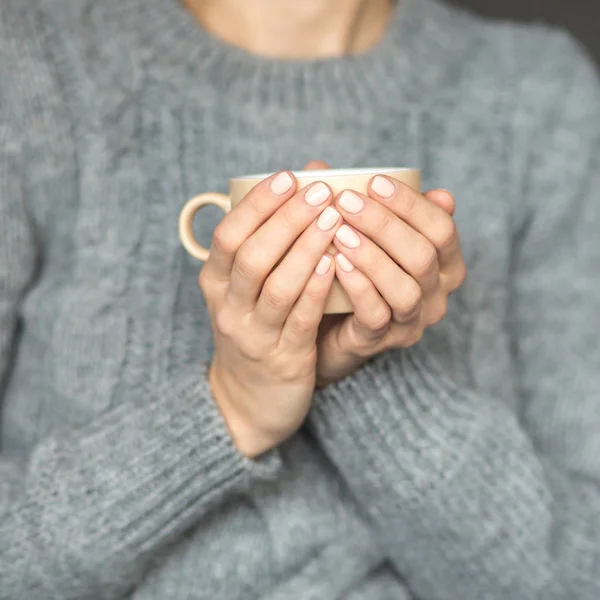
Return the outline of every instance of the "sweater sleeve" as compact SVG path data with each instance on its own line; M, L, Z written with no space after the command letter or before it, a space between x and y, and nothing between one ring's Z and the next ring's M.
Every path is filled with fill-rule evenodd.
M26 457L16 457L0 451L0 599L47 600L51 598L82 600L117 599L133 588L162 549L195 524L208 512L251 486L252 482L271 478L278 469L278 457L273 454L260 461L248 461L237 451L211 395L204 365L199 365L162 389L156 389L143 406L132 400L79 429L65 430L40 440ZM25 168L23 133L14 103L5 101L7 88L2 81L0 110L0 390L6 385L18 341L18 318L21 299L36 275L36 233L27 215L24 180ZM0 391L0 419L3 399Z
M245 460L234 446L209 390L205 367L200 364L171 385L156 390L144 406L127 402L81 429L62 431L41 440L27 457L19 458L0 453L0 599L46 600L50 598L89 600L120 598L135 585L158 552L201 519L210 510L247 489L255 481L272 477L279 465L275 454L259 462ZM35 255L32 236L22 208L17 148L3 136L7 131L0 128L0 371L6 381L14 347L19 300L32 275Z
M62 431L39 441L28 456L21 459L0 453L0 598L29 600L54 598L83 600L119 598L139 580L148 564L164 546L201 519L210 510L244 490L254 481L271 477L277 470L278 460L274 454L260 462L246 461L234 446L209 390L205 367L200 364L170 386L157 390L144 406L126 403L79 430ZM22 206L22 190L19 183L19 147L6 137L7 127L0 128L0 373L6 382L14 346L19 301L34 272L35 257L34 240Z
M354 375L317 393L308 425L378 529L392 561L418 597L433 600L565 598L597 599L600 595L600 346L598 342L600 305L600 244L597 237L600 230L600 86L591 65L570 42L561 45L561 52L570 59L568 76L557 87L554 80L542 92L554 91L550 109L537 120L522 201L528 215L515 233L510 324L513 342L515 405L457 385L425 342L409 350L382 354Z

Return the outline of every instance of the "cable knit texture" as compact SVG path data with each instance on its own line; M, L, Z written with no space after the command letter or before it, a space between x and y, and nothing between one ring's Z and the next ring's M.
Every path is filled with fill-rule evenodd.
M600 88L592 63L566 34L548 28L489 22L430 0L399 1L387 33L374 49L359 56L310 61L279 61L250 55L203 32L176 0L3 0L0 13L0 594L1 600L249 600L370 600L597 599L600 595L600 349L598 338L600 247ZM338 167L403 165L421 167L425 186L450 188L457 198L457 219L470 276L451 300L448 317L412 349L381 354L351 376L316 393L306 425L290 441L254 462L241 457L232 443L205 378L213 347L206 308L197 284L198 264L181 250L176 231L178 212L189 197L205 190L226 191L228 176L300 167L315 157ZM206 243L220 214L207 211L198 227Z

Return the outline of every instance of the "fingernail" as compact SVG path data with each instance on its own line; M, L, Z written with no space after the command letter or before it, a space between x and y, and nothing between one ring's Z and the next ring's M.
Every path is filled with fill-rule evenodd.
M293 180L287 172L281 172L271 181L270 188L273 193L277 195L282 195L289 191L293 184Z
M336 257L337 262L341 269L346 272L350 272L354 270L354 265L342 254L337 254Z
M377 195L384 198L388 198L392 196L395 190L395 186L390 180L386 178L381 176L377 176L373 181L371 188Z
M323 231L327 231L331 229L337 222L340 217L339 213L333 208L329 205L323 212L320 216L317 222L317 227Z
M349 190L345 190L342 194L339 199L339 205L345 210L350 213L357 213L364 207L364 203L361 197Z
M336 233L336 236L341 243L345 246L349 248L357 248L360 244L360 238L349 226L344 224L340 228Z
M320 260L315 269L316 275L322 275L326 274L329 270L331 265L331 258L325 254Z
M312 206L317 206L322 204L328 199L330 195L330 191L328 187L323 183L319 182L309 188L305 195L305 199L308 204Z

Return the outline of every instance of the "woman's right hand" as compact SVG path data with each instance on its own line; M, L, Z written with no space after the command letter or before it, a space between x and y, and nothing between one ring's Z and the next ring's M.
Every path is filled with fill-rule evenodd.
M292 435L301 425L308 412L315 385L317 360L316 341L326 299L335 275L332 259L326 252L341 222L340 214L331 206L332 196L330 188L323 183L316 183L297 192L296 180L290 172L283 171L268 178L259 184L222 219L214 233L210 256L200 273L199 282L206 299L215 339L215 351L209 374L212 391L237 447L245 456L254 457L274 447Z

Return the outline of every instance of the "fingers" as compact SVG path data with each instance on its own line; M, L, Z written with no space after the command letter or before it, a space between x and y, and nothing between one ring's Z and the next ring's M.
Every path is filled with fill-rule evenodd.
M334 244L341 254L364 275L371 281L379 293L391 309L395 321L402 323L413 322L419 318L421 309L422 290L417 281L402 269L376 244L361 233L344 224L339 228L334 239ZM344 264L343 258L338 260L343 268Z
M441 208L451 216L454 216L455 210L455 203L453 195L449 191L442 189L436 189L434 190L429 190L423 194L426 199L432 202Z
M410 187L394 179L378 174L372 181L369 187L369 196L379 201L409 225L428 239L436 248L440 265L443 268L455 262L459 253L460 245L455 223L448 212ZM439 201L442 192L437 190L433 196ZM444 203L449 203L447 197Z
M323 170L330 169L330 168L329 164L323 161L313 160L314 161L309 161L305 167L304 166L304 170Z
M442 277L445 281L446 285L445 287L451 291L458 289L464 282L467 275L467 271L466 267L460 246L460 236L457 234L459 246L458 252L454 256L452 262L446 261L443 265L443 270ZM425 199L433 202L448 213L449 215L453 216L455 212L455 201L450 191L442 189L437 189L424 192Z
M331 202L332 196L330 188L323 183L319 182L301 190L285 203L254 233L244 242L236 254L232 269L227 297L234 306L251 310L255 305L267 277L293 243L318 215L324 211ZM323 253L319 250L318 257Z
M347 294L352 304L354 312L351 323L339 332L343 339L339 340L341 347L350 348L359 354L363 348L365 352L370 351L373 343L383 337L389 328L392 316L390 306L382 297L370 279L357 269L342 253L336 255L336 275Z
M424 236L401 219L384 204L352 191L346 190L338 197L337 204L345 220L382 248L389 257L418 282L421 288L425 291L434 290L439 284L439 268L437 251L433 244ZM351 230L347 232L343 230L341 234L347 233L342 242L351 236ZM358 237L355 242L359 242Z
M322 319L327 297L335 276L335 269L332 256L328 254L323 254L295 304L289 313L282 331L281 342L297 348L310 348L314 346L318 333L318 328Z
M266 280L256 304L255 312L260 322L266 324L272 328L280 329L286 320L292 308L302 293L317 266L331 243L337 227L341 222L341 215L332 207L327 207L317 219L302 233L288 253Z
M210 256L205 266L211 272L211 276L221 280L228 280L234 263L236 253L245 241L295 193L297 185L295 179L289 171L282 171L271 176L260 183L251 190L244 199L229 212L216 227L213 236Z

